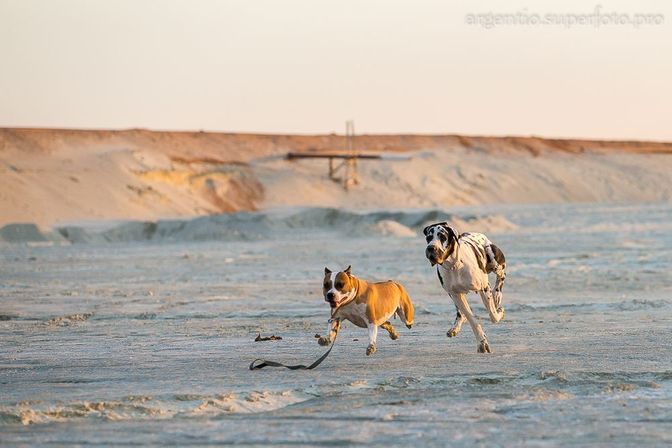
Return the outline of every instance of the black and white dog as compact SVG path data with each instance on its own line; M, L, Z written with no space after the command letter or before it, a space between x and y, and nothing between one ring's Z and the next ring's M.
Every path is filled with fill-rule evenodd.
M453 327L448 330L447 337L457 336L465 319L469 321L477 340L479 353L491 353L486 336L481 326L476 320L465 296L471 291L479 293L493 323L499 322L504 316L502 305L502 289L506 275L505 271L506 265L504 253L484 235L480 233L459 233L445 222L441 222L425 227L423 231L428 244L424 253L432 266L437 265L437 274L442 286L452 299L457 309L457 314ZM497 275L494 296L491 290L488 275L493 272Z

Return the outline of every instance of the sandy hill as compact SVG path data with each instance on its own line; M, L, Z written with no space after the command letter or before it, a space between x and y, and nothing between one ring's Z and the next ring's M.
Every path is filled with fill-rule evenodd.
M445 207L455 204L514 202L532 203L570 201L616 202L625 201L668 201L672 196L672 143L545 139L534 137L484 137L449 135L362 135L356 137L356 146L367 152L405 152L412 156L410 161L360 162L361 185L348 192L327 178L327 162L323 160L286 161L283 156L288 152L321 152L346 148L343 135L271 135L135 130L114 131L0 128L0 225L12 222L34 222L44 227L74 221L112 219L155 219L165 217L189 216L290 205L330 206L354 208Z

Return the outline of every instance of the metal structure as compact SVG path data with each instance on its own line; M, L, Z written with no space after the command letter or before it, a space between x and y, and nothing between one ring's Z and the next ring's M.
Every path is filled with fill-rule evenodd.
M346 136L347 150L349 157L345 158L340 166L333 168L333 157L330 161L330 178L335 181L338 182L342 180L344 188L348 190L350 186L359 184L359 181L357 171L357 154L354 143L355 135L354 121L350 120L346 122ZM342 179L337 177L336 172L342 167L344 170L344 174Z
M318 159L328 159L329 167L329 178L334 181L341 184L347 190L352 186L359 184L357 168L359 159L396 160L409 160L411 157L403 156L393 156L377 154L362 154L358 152L355 146L355 130L353 121L346 121L346 147L340 152L319 153L289 152L286 157L288 160L292 160L305 158Z

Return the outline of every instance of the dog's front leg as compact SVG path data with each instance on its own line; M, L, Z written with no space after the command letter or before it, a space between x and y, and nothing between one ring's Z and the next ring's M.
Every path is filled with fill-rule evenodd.
M480 353L490 353L491 351L485 334L480 324L476 320L470 307L467 301L466 294L450 294L450 295L461 314L466 317L473 331L478 343L478 347L477 351Z
M460 312L456 305L456 315L454 323L452 327L448 330L447 335L449 337L454 337L458 335L461 330L462 325L465 320L465 318Z
M330 320L328 328L327 336L321 336L318 340L318 344L323 346L327 346L333 341L337 334L340 329L341 324L340 319L334 319Z
M368 356L376 352L376 347L377 335L378 327L373 323L368 323L369 345L366 351L367 356Z

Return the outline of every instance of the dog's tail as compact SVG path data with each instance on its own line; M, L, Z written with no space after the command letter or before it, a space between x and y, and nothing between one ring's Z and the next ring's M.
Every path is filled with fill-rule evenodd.
M401 291L400 306L397 312L402 320L409 329L411 328L414 322L414 307L410 298L405 288L401 284L397 283L397 285Z

